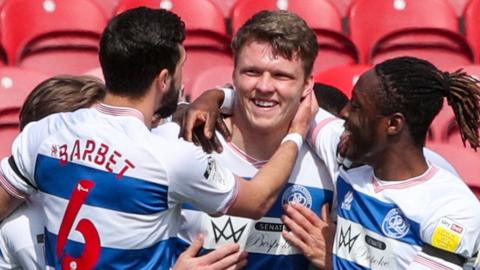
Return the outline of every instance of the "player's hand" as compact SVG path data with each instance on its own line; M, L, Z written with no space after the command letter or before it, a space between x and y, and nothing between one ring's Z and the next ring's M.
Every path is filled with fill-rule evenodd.
M223 100L223 92L217 89L213 89L205 92L196 99L189 107L182 119L180 135L182 137L186 140L193 142L197 145L201 145L205 152L210 153L213 151L220 152L223 150L221 144L215 134L215 130L219 131L227 141L231 141L231 135L221 116L219 108Z
M282 215L282 220L286 226L290 229L290 232L286 231L282 232L283 237L302 252L317 269L331 269L333 258L332 252L335 232L336 227L329 215L329 207L327 204L322 207L322 219L317 216L314 212L299 203L284 206L286 215Z
M311 121L318 110L318 104L314 96L313 91L310 91L302 100L294 118L290 124L289 133L298 133L305 137L306 134Z
M203 235L199 235L189 248L180 255L173 269L174 270L189 270L193 269L198 270L221 270L226 269L230 270L243 268L246 264L247 253L240 251L240 248L238 244L227 244L202 256L195 257L202 247L203 243Z

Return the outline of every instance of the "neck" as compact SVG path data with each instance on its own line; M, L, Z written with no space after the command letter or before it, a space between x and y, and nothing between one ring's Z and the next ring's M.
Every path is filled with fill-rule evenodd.
M382 180L395 181L399 181L409 179L421 175L428 169L428 165L423 154L423 148L415 147L410 145L410 146L395 147L387 149L375 160L379 161L372 165L375 175Z
M107 105L119 107L124 107L131 108L135 109L139 111L143 114L144 120L145 125L149 128L151 128L152 119L154 112L154 102L155 98L152 95L154 91L148 91L145 96L137 99L133 99L128 97L116 95L108 92L102 102Z
M280 145L282 140L288 132L288 126L274 129L260 129L241 121L233 115L230 119L230 124L232 132L232 142L239 148L247 154L252 157L259 160L266 160L270 159Z

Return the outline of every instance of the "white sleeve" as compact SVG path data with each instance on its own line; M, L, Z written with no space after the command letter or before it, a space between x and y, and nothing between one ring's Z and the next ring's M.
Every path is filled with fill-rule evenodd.
M441 155L426 147L424 147L423 150L424 155L427 161L428 161L432 164L435 164L436 166L448 171L458 177L460 177L458 173L450 163L444 158Z
M11 195L20 199L25 199L28 195L33 193L36 190L34 178L34 168L35 160L37 155L36 151L38 147L37 143L40 141L34 136L30 136L36 131L32 129L32 125L27 125L23 131L17 136L12 145L12 157L5 157L0 164L0 183L5 190Z
M205 153L200 148L193 145L182 140L177 140L174 156L164 163L166 164L169 184L169 196L179 203L189 202L201 210L210 214L225 213L233 202L238 192L237 180L231 171L221 167L214 157Z
M434 203L428 206L425 220L420 223L420 234L423 242L428 244L437 249L450 253L459 255L467 259L471 258L480 248L480 203L465 185L452 185L445 188L445 192L441 194L436 193Z
M332 179L335 179L338 171L337 152L337 147L340 140L340 136L344 129L343 125L344 121L334 116L328 112L320 108L313 121L309 129L307 137L309 143L321 160L323 160L328 169Z

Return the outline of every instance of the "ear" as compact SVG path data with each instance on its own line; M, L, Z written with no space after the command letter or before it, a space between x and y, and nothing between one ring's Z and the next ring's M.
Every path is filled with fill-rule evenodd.
M305 81L305 86L302 94L302 98L303 98L308 95L312 90L313 92L314 80L313 75L308 76Z
M157 76L155 81L157 85L157 89L158 89L162 92L169 88L169 87L172 82L172 77L167 69L162 69L160 73Z
M406 127L405 117L400 113L394 113L388 118L387 123L387 135L396 135L402 132Z

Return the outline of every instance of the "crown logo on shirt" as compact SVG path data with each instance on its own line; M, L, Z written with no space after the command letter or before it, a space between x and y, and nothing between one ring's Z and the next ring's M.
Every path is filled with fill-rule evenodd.
M218 243L220 239L228 240L232 238L235 243L237 243L240 239L247 225L247 224L243 225L242 227L237 230L234 229L231 217L228 217L228 221L224 224L223 228L218 227L213 221L214 220L211 221L215 239L215 242Z

